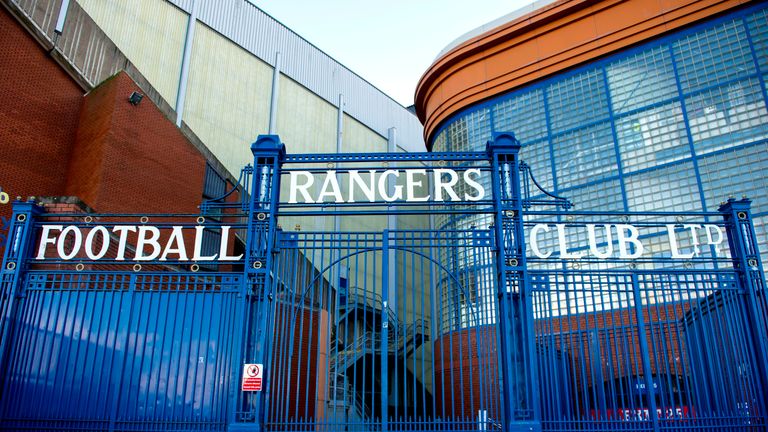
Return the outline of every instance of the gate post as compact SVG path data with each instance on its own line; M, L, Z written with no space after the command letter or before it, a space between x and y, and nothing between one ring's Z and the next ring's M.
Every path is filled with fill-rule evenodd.
M15 201L13 205L13 213L9 228L0 274L0 377L7 377L6 368L6 359L12 337L13 327L20 298L20 286L25 269L25 262L30 254L29 250L34 246L34 224L36 217L42 213L43 209L32 201L26 202ZM0 389L4 388L0 378Z
M251 147L254 158L249 207L247 218L246 245L241 293L242 302L240 318L235 337L240 337L233 365L233 406L229 430L240 430L259 431L263 430L270 389L270 353L273 336L273 284L271 272L277 229L276 217L279 200L281 167L287 151L277 135L259 135ZM240 390L244 363L262 364L262 391L245 393Z
M526 263L526 251L523 221L523 198L520 185L520 167L519 152L521 145L512 133L495 133L487 145L487 152L492 166L492 186L494 206L494 225L497 253L496 257L497 283L499 306L498 327L499 361L502 383L503 431L541 431L541 423L537 364L535 360L535 338L533 325L532 300L529 290L531 286Z
M766 295L765 279L756 237L750 211L751 200L745 198L737 201L731 197L727 202L723 203L718 209L723 215L734 269L738 275L737 282L745 292L747 302L746 306L748 326L754 343L757 362L755 374L759 382L759 390L757 395L765 410L765 399L768 395L768 338L766 330L768 315L768 305Z

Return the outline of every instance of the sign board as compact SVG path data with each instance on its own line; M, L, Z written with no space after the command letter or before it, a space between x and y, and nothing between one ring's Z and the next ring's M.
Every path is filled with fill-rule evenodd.
M41 226L36 259L41 261L50 259L99 261L103 259L117 261L177 261L181 262L230 261L242 261L243 255L229 255L232 226L221 225L221 239L218 253L206 256L203 252L204 226L187 227L179 226L159 227L144 225L89 226L46 224ZM596 259L641 259L646 250L643 238L653 234L659 234L658 229L662 229L668 243L669 258L690 260L701 256L713 248L715 256L720 256L720 248L726 239L724 228L713 224L668 224L663 227L654 227L648 232L643 232L647 227L628 224L540 224L529 227L527 235L533 258L544 259L550 258L571 259L589 258ZM474 239L476 245L490 244L489 232L478 231ZM589 240L584 243L571 245L569 239L575 235ZM185 227L190 234L185 237Z
M244 364L241 391L262 391L262 384L263 364Z
M387 170L380 172L374 169L363 171L351 170L341 173L334 170L327 170L323 180L316 179L314 173L309 171L289 171L289 203L322 203L326 202L341 203L368 202L373 203L382 200L386 202L402 201L409 202L480 201L485 199L486 191L480 180L481 174L480 169L472 168L464 170L461 175L456 170L444 168L428 170L424 169ZM402 178L404 184L395 184L390 192L388 184ZM317 194L313 194L311 190L316 190L321 180L322 184ZM345 188L348 195L342 194Z
M578 226L559 223L550 225L546 224L536 224L529 231L529 242L534 258L547 259L555 252L562 259L574 259L587 258L608 259L612 258L625 259L640 259L646 249L642 239L644 233L637 226L629 224L585 224ZM690 259L700 257L703 251L707 252L710 246L714 248L715 256L720 255L720 245L727 239L723 228L713 224L665 224L669 252L672 259ZM580 251L573 253L567 239L575 234L588 238L588 250L584 250L587 245L576 245ZM550 238L556 239L554 247L550 249L541 246L540 238L552 231ZM683 243L691 245L687 248L682 248Z
M206 261L238 261L243 259L243 254L235 256L228 255L231 226L221 225L221 240L218 254L204 255L202 250L205 227L200 225L194 227L194 248L190 247L185 239L184 226L173 226L161 229L154 226L118 225L111 227L102 226L82 227L75 225L65 225L48 224L42 225L36 260L45 260L54 248L58 259L65 260L82 259L83 252L88 260L95 261L103 259L113 259L117 261L164 261L171 260L201 262ZM135 236L135 245L129 248L129 236ZM107 256L111 247L115 248L113 252L114 256Z

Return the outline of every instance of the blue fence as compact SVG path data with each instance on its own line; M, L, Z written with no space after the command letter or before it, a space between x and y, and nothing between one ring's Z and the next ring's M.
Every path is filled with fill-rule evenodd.
M134 215L46 214L34 203L15 203L0 279L0 430L326 430L568 431L573 430L765 430L768 346L764 279L747 200L729 201L713 213L603 213L574 211L569 201L542 190L518 156L519 142L503 133L482 153L287 155L276 136L261 137L254 145L254 164L244 169L237 201L227 196L202 203L201 215ZM242 390L244 364L263 368L259 391Z

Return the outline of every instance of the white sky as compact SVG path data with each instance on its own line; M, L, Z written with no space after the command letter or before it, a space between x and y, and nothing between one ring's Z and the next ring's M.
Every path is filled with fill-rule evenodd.
M532 3L530 0L396 0L382 1L360 0L250 0L257 6L390 96L405 106L411 106L417 82L441 50L459 36L475 28Z

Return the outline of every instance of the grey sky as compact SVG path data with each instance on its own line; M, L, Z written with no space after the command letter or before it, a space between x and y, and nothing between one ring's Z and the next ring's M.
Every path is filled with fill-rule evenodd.
M405 106L412 105L416 83L441 50L460 35L508 13L531 4L530 0L475 0L471 1L411 0L370 1L354 0L250 0L256 5Z

